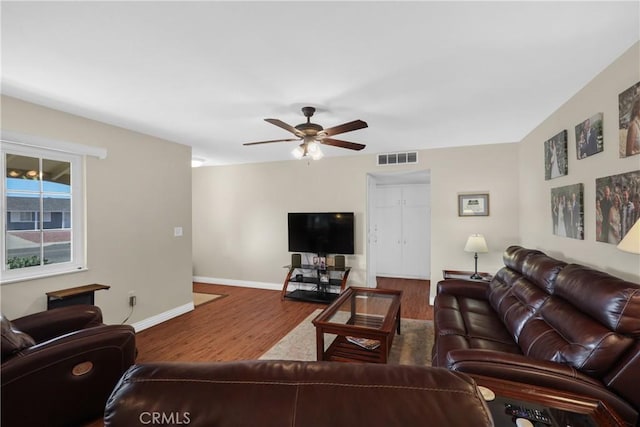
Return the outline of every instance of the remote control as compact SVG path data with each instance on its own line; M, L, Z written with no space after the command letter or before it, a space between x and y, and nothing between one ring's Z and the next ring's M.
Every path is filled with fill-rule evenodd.
M534 422L537 422L552 426L552 421L549 415L546 410L541 411L536 409L525 408L515 405L505 403L505 413L514 417L515 418L524 418Z

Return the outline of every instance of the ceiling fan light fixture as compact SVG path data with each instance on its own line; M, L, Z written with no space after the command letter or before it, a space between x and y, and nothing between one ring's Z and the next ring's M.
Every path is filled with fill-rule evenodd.
M303 145L300 145L293 149L291 153L296 159L300 159L305 156L305 151L302 146Z
M313 156L316 152L320 151L320 148L318 143L313 140L309 141L311 142L305 142L305 143L307 146L307 152L311 155Z
M311 156L313 160L319 160L323 158L324 156L324 155L319 147L314 151L316 152L311 153Z

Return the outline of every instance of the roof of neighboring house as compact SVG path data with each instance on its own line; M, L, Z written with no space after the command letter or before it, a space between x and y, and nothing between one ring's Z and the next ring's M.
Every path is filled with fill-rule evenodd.
M12 211L40 211L40 199L32 197L7 197L7 211L11 212ZM45 212L71 212L70 199L58 198L45 198L44 200L43 207Z

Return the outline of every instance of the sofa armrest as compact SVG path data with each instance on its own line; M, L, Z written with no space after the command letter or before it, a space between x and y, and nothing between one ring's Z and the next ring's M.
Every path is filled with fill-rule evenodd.
M553 362L534 359L525 355L478 349L460 349L447 352L447 369L462 372L472 375L479 375L512 381L565 391L597 399L607 403L630 425L634 426L638 419L638 411L631 404L607 389L605 385L600 381L584 374L570 366Z
M58 336L83 329L102 325L102 314L99 307L91 305L74 305L72 306L62 307L36 313L19 318L11 321L15 328L29 335L38 343L45 341Z
M448 279L437 282L437 293L447 294L467 297L477 299L487 299L489 288L488 284L484 282L460 279Z
M39 344L24 350L2 364L0 368L1 386L1 425L6 426L31 425L81 425L99 417L103 412L106 401L113 388L123 374L135 361L135 333L132 327L127 325L108 325L77 331ZM39 405L36 411L33 406L35 401Z
M129 325L103 325L103 326L76 331L38 344L24 350L1 365L2 380L2 388L16 379L21 380L30 375L42 375L43 380L39 387L47 383L46 378L61 378L71 375L71 367L80 362L89 361L95 366L101 362L116 365L123 371L135 362L135 330Z

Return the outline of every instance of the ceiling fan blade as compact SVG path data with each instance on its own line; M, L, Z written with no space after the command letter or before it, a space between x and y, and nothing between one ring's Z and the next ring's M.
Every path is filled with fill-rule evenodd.
M352 131L368 127L367 123L361 120L355 120L350 122L330 128L324 129L323 133L327 136L331 136Z
M267 119L263 119L266 121L290 132L297 136L302 137L305 135L300 131L294 127L278 119L273 119L269 118Z
M271 140L254 142L244 143L243 145L247 146L254 145L262 144L279 142L298 141L301 139L299 138L292 138L290 139L285 139Z
M360 150L365 149L366 145L330 138L325 138L318 141L323 144L328 145L354 150Z

